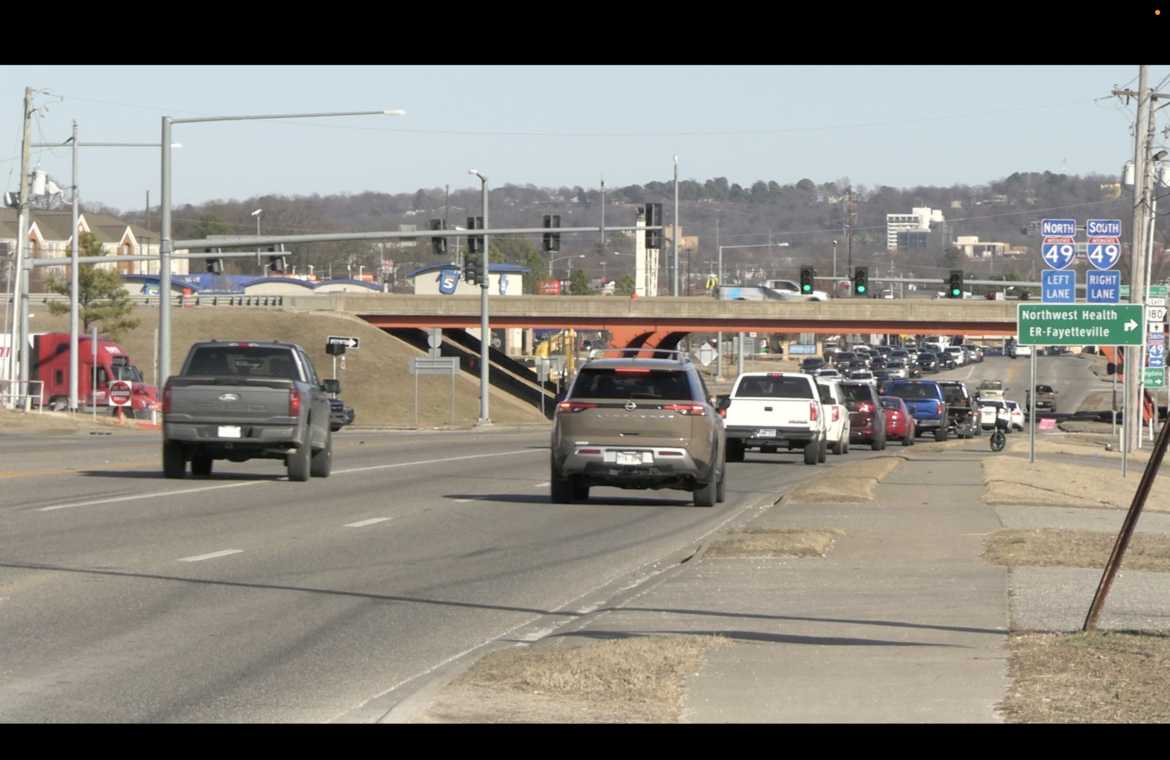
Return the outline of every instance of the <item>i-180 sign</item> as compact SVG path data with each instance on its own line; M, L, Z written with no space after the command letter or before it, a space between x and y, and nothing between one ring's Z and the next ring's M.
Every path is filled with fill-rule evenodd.
M1142 345L1144 336L1142 325L1142 305L1107 305L1090 304L1068 305L1020 305L1018 306L1017 325L1020 345L1031 346L1060 345L1108 345L1115 346Z

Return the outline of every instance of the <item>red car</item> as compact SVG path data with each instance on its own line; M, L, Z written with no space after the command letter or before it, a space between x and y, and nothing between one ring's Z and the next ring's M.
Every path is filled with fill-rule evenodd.
M886 422L886 434L888 439L895 440L901 440L903 446L913 446L916 435L916 424L911 412L901 398L886 396L882 396L880 401L884 411Z

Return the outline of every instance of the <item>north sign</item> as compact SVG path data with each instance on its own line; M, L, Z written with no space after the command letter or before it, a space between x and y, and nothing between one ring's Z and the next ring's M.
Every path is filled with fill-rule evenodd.
M1041 226L1041 235L1044 237L1053 237L1057 236L1068 237L1075 237L1076 233L1076 221L1071 219L1043 219Z
M1110 306L1085 304L1069 305L1029 305L1019 304L1017 315L1017 326L1020 345L1031 346L1062 345L1141 345L1145 336L1142 327L1142 307L1138 305L1122 305Z

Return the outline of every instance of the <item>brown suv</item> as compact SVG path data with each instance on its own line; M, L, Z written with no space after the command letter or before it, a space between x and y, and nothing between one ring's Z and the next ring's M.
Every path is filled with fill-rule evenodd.
M610 486L628 489L678 489L692 491L695 506L711 506L725 499L726 442L723 422L710 399L700 374L682 352L640 348L595 350L579 372L565 398L556 408L551 445L551 493L554 504L588 500L590 486Z

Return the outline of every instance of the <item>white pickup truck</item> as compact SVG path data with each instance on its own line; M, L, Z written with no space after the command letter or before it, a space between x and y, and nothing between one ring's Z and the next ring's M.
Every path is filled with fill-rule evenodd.
M728 461L743 461L746 449L755 448L764 453L774 453L781 448L803 451L805 464L814 465L827 459L827 414L814 378L806 374L778 372L755 372L740 374L729 396L720 397L718 407L724 417Z
M816 290L809 294L802 294L799 286L795 281L779 279L766 280L762 285L747 286L739 285L726 285L715 288L712 293L717 298L721 300L748 300L757 301L774 300L829 301L827 292Z

